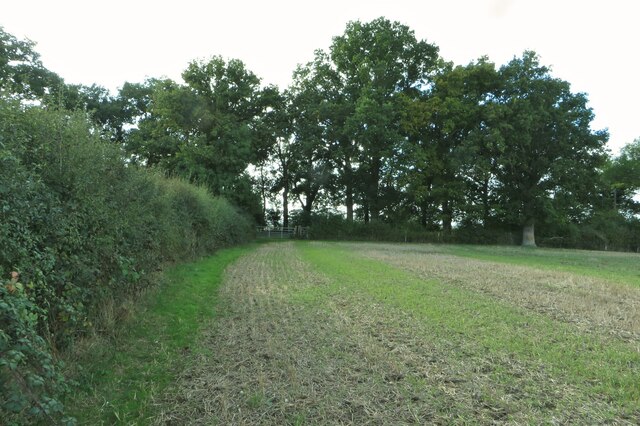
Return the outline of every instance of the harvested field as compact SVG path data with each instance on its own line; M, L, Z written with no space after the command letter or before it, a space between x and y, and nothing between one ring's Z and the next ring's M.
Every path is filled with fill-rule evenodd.
M559 320L571 323L586 331L608 332L625 339L640 341L640 292L638 288L608 280L558 271L538 269L532 267L471 259L430 251L434 246L406 246L399 250L398 245L344 245L348 249L357 249L360 256L384 262L415 274L426 279L436 279L441 282L489 295L513 305L543 313Z
M421 245L405 251L391 244L276 243L261 246L229 267L220 293L224 312L205 330L202 338L205 351L190 355L189 364L175 387L157 400L156 424L270 424L535 424L637 424L640 420L640 357L637 314L640 289L573 274L444 255Z

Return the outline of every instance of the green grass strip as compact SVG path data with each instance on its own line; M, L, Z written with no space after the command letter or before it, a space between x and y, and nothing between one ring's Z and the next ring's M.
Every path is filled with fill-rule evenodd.
M252 250L256 246L245 246L222 250L203 260L173 267L165 273L166 280L163 286L150 294L141 301L142 309L137 309L136 316L121 326L128 328L113 341L99 343L85 355L84 366L80 379L81 391L65 403L70 414L77 418L80 424L147 424L153 412L150 397L158 394L170 384L188 360L189 354L203 349L197 340L201 327L217 314L218 288L222 281L225 268L240 257Z
M484 353L509 354L524 360L543 363L553 375L573 384L594 397L605 396L616 404L633 411L640 409L640 354L637 349L617 340L596 335L581 333L571 326L538 314L531 313L478 294L431 280L427 281L384 263L362 258L335 245L315 245L299 243L303 258L313 264L321 272L332 279L332 285L311 288L303 298L307 300L319 299L337 291L366 293L379 303L386 303L410 312L432 327L434 337L444 339L463 339L474 342Z
M599 278L640 287L640 255L635 253L608 252L564 249L529 248L502 246L438 245L438 252L464 257L501 263L529 266L541 269L567 272Z

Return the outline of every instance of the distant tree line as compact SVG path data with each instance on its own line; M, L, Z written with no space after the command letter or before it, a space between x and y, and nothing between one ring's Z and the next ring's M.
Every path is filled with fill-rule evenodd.
M150 79L142 83L125 83L115 96L102 88L60 84L55 75L37 67L33 77L15 79L17 90L43 94L47 105L88 111L107 137L125 150L131 163L156 168L207 186L213 194L223 195L250 213L260 223L315 225L340 215L345 223L375 223L379 226L405 224L446 235L464 230L466 236L510 233L525 246L540 243L548 245L636 250L640 242L638 219L639 206L633 197L638 188L639 140L632 143L613 159L606 150L607 132L590 128L594 117L585 94L573 92L568 82L555 77L532 50L497 68L486 56L466 65L456 65L441 58L436 45L417 39L409 27L381 18L368 22L351 22L326 51L318 50L311 62L298 66L288 89L266 86L239 60L217 57L188 64L181 83L166 79ZM34 58L22 58L27 64Z

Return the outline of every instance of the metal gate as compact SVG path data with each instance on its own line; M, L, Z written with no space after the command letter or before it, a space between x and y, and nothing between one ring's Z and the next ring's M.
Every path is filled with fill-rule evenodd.
M295 238L304 239L308 238L308 227L297 226L293 227L280 227L265 226L261 227L257 227L256 234L257 238L285 239Z

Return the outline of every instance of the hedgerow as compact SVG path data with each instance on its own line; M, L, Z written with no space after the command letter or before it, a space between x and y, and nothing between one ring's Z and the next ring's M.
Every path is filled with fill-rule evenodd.
M379 221L367 223L360 221L347 221L341 215L312 215L308 238L324 240L374 241L421 243L512 245L521 243L521 233L517 227L500 226L493 228L486 228L482 226L464 224L448 232L440 230L429 230L415 222L390 223ZM640 251L640 220L633 218L626 218L616 212L599 213L582 225L570 223L561 224L541 223L538 232L537 242L540 247L571 248L597 250Z
M64 412L60 399L68 388L55 355L58 350L69 347L77 337L91 329L94 317L102 301L135 293L149 284L148 274L165 262L191 259L248 239L251 229L249 220L224 199L212 197L206 189L128 164L120 148L102 139L85 114L50 110L1 98L0 104L0 418L7 423L64 421Z

